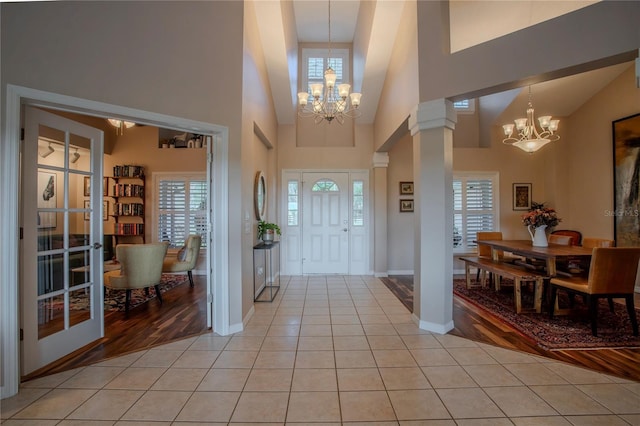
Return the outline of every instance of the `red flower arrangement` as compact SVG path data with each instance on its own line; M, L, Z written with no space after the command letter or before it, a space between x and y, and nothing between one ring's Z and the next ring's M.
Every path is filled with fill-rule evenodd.
M557 215L555 209L544 207L544 203L538 203L532 202L532 208L526 214L522 215L522 221L525 226L529 226L538 227L544 225L550 228L558 225L561 220Z

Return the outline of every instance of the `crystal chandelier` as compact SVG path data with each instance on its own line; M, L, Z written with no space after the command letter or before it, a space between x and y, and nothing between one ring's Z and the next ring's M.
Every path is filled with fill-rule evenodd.
M534 115L534 111L531 100L531 88L529 85L529 96L527 112L527 117L514 120L515 124L506 124L502 126L506 137L503 141L504 144L515 146L528 153L532 153L538 150L550 142L559 140L560 136L554 133L558 128L559 120L550 118L552 116L541 116L537 119L542 130L539 132L536 126ZM518 132L517 138L512 137L514 125Z
M324 73L325 84L323 89L323 83L313 83L309 84L311 95L307 92L298 92L298 106L299 104L298 115L301 117L313 117L316 125L325 120L330 124L335 118L341 125L346 117L355 118L359 116L358 108L360 104L361 93L349 93L350 89L350 84L338 84L337 91L335 86L337 77L335 72L329 64L331 57L331 3L329 0L328 5L329 16L328 35L328 47L327 68Z

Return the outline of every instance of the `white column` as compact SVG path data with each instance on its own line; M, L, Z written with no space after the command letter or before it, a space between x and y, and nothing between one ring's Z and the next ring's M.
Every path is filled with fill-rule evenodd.
M373 241L374 252L373 255L373 269L375 277L384 277L388 276L388 243L387 234L388 190L387 172L389 161L389 156L387 152L374 152L373 157L373 212L375 212L374 224Z
M413 140L414 181L415 201L414 300L414 319L420 328L444 335L454 327L452 315L453 305L453 200L452 177L452 132L455 127L456 115L452 102L443 99L420 103L409 118L409 126Z

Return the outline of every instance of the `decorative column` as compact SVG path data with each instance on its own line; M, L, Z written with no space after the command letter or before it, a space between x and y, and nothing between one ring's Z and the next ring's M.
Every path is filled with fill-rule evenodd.
M374 249L373 258L374 277L388 277L388 253L387 255L388 241L387 237L388 193L387 172L389 161L389 156L387 152L374 152L373 157L373 184L372 188L374 218L373 227L373 245Z
M413 140L413 159L415 202L414 296L414 319L420 328L444 335L454 327L452 315L453 293L453 198L452 175L452 132L455 127L456 114L451 101L440 99L419 104L409 118L409 127Z

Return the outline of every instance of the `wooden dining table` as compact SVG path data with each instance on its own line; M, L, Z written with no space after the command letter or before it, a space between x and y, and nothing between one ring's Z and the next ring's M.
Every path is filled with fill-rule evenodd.
M557 276L557 271L556 263L558 259L578 258L588 260L592 254L592 249L579 246L571 246L549 243L548 247L534 247L531 240L478 240L477 244L491 247L492 257L495 261L500 261L500 252L508 252L530 259L535 259L544 261L546 265L546 272L550 277Z

